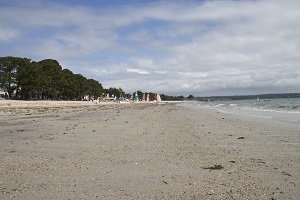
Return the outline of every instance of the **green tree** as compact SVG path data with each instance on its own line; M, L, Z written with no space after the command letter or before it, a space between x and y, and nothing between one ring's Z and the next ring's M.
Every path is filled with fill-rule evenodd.
M163 101L183 101L184 99L184 97L182 96L170 96L163 94L162 93L161 98Z
M103 93L103 88L101 84L97 81L93 79L88 79L87 82L87 91L90 98L93 97L96 99Z
M61 94L61 98L65 100L72 100L76 99L76 94L75 85L76 79L75 81L75 76L72 71L71 71L67 69L63 69L61 73L61 78L59 82Z
M190 95L186 98L189 100L193 100L194 98L194 96L192 95Z
M59 64L58 61L50 59L46 59L38 62L40 66L40 74L39 78L40 78L39 82L41 83L42 95L42 99L56 99L59 97L60 93L59 84L62 68Z
M80 74L75 74L74 77L74 83L73 88L75 91L75 95L77 100L82 100L84 96L88 95L87 88L87 79L83 76Z
M36 62L26 58L10 57L0 57L0 87L6 89L11 98L15 90L16 92L16 98L25 99L53 99L76 100L81 100L86 95L97 98L105 91L118 97L125 92L120 88L110 88L105 90L99 82L93 79L88 79L80 74L75 74L71 71L67 69L62 69L58 61L51 59L47 59Z
M18 86L17 80L19 68L30 63L30 59L25 58L11 57L0 57L0 85L1 87L6 89L8 93L10 98L12 97L13 93L19 89Z
M35 62L30 62L32 63L27 63L19 67L17 79L18 91L18 98L25 99L30 99L34 98L35 99L39 99L40 97L40 66Z
M114 95L114 96L118 97L122 96L120 95L124 93L122 89L121 88L117 88L111 87L107 90L107 94L108 92L110 96Z

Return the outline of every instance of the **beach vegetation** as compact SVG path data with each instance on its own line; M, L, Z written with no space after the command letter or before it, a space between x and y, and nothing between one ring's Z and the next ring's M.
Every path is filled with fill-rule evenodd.
M119 97L125 97L125 93L122 88L120 88L110 87L110 88L105 90L105 92L109 94L110 96Z
M161 97L162 101L183 101L184 100L184 96L180 95L182 96L171 96L163 94L161 94Z
M28 58L12 57L0 57L0 88L4 89L7 92L10 99L41 100L82 100L87 98L90 99L97 99L97 98L107 94L112 97L113 96L119 98L131 98L132 94L126 94L122 88L111 87L107 89L103 88L102 84L96 80L87 78L80 74L74 74L70 69L63 69L57 60L51 59L46 59L39 61L34 61ZM184 100L184 96L170 96L162 94L160 98L164 101L180 101ZM139 90L137 94L140 100L145 93L149 94L149 100L152 101L155 99L156 93L152 92L143 92Z
M186 98L189 100L193 100L194 98L194 96L192 95L190 95Z
M27 58L11 57L0 57L0 87L5 89L9 93L9 98L20 99L50 100L81 100L85 96L96 98L100 96L105 91L101 83L93 79L88 79L80 74L74 74L71 70L62 68L57 60L49 59L42 60L37 62Z
M24 66L31 62L30 61L30 60L26 58L10 57L0 57L0 87L3 88L7 91L9 97L12 97L14 93L18 88L17 75L18 77L18 69L22 66Z

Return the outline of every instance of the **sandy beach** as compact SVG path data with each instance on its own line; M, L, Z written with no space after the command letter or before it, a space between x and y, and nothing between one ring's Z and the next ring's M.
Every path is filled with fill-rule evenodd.
M0 199L237 199L300 199L300 144L299 125L281 124L265 119L246 119L223 113L205 110L194 110L168 103L163 105L153 104L97 104L89 102L25 102L0 100Z

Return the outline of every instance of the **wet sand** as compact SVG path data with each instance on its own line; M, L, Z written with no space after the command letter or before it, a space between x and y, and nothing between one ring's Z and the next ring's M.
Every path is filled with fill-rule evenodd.
M300 199L300 137L298 124L293 126L278 124L273 124L268 121L242 119L232 115L204 110L196 111L173 104L158 105L154 104L113 104L109 105L84 103L76 105L69 103L62 104L37 102L27 105L0 100L0 199L269 199Z

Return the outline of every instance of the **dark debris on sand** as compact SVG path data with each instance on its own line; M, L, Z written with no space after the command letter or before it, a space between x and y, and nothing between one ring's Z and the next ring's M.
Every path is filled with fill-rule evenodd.
M224 168L222 165L213 165L215 166L208 167L204 167L201 169L205 169L216 170L220 170Z

